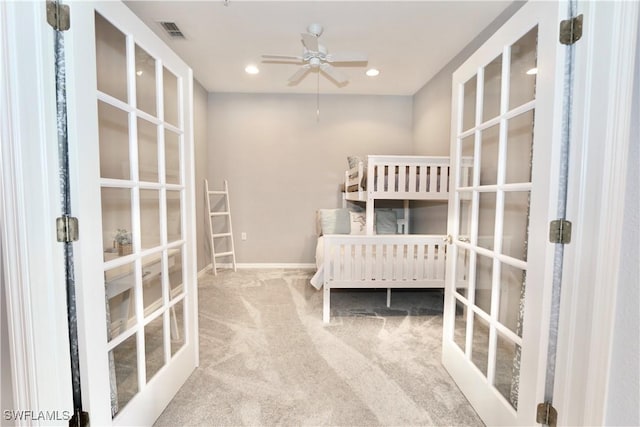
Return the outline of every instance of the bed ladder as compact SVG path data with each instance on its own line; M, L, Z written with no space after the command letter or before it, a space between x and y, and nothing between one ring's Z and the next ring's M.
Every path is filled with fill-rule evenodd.
M221 191L212 191L209 189L208 180L205 178L205 192L207 204L207 211L210 235L210 244L213 274L217 276L217 264L216 259L223 257L231 257L234 273L236 270L236 262L234 246L229 198L228 184L227 180L224 180L224 189ZM216 241L219 247L221 243L226 242L225 252L216 252ZM221 219L224 221L219 229L214 228L214 223ZM212 210L212 197L214 209L220 208L221 210Z

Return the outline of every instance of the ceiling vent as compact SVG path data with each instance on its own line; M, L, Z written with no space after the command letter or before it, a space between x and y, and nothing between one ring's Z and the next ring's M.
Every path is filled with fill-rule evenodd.
M159 23L171 38L176 39L185 39L185 36L175 22L160 21Z

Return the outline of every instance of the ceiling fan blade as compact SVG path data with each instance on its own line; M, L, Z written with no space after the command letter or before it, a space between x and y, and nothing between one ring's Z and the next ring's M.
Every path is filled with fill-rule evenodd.
M288 80L291 85L296 84L309 72L310 68L311 67L307 64L298 69Z
M337 53L327 54L326 59L327 62L335 63L342 62L368 62L368 58L367 54L359 52L341 52Z
M320 67L322 72L323 72L337 83L340 85L342 85L348 82L348 77L344 74L329 64L324 62Z
M301 56L289 55L279 55L268 54L264 55L261 55L263 59L280 59L295 60L299 61L303 59Z
M318 44L318 40L317 36L314 35L309 33L303 33L301 34L302 40L302 42L306 49L313 52L318 52L319 48Z

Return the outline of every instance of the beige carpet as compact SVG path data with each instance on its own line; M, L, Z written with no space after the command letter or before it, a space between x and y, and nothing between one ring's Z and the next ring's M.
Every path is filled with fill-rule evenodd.
M386 295L384 291L332 291L332 320L329 326L321 322L322 294L308 284L311 272L300 270L243 270L236 273L225 271L217 276L207 275L199 284L200 365L157 421L157 426L216 425L224 426L320 425L339 426L483 425L440 363L442 295L441 291L393 291L391 310L385 307Z

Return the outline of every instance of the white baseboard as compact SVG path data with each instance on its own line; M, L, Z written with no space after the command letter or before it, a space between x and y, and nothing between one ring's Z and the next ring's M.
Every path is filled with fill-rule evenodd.
M199 279L210 271L212 270L212 264L210 263L197 273L197 278Z
M316 268L315 263L236 263L236 267L239 269L311 269L315 270ZM233 267L231 263L219 263L216 265L220 268L229 269Z

